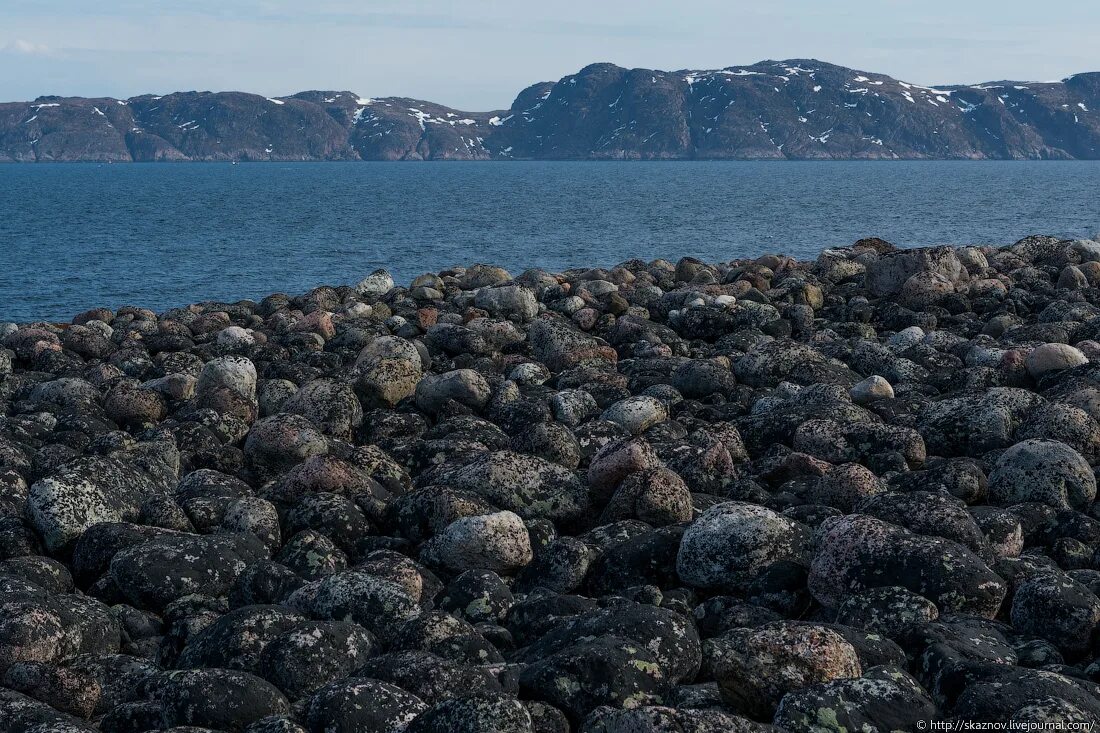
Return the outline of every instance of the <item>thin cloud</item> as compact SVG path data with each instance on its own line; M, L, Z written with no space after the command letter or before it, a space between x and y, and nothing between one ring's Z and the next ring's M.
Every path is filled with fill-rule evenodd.
M22 39L18 39L0 45L0 52L20 55L33 56L50 56L54 55L54 49L47 45L36 43Z
M724 0L698 0L689 10L674 3L638 3L631 0L556 0L550 3L516 3L505 0L372 0L366 3L349 0L233 0L105 0L96 4L74 0L0 0L0 100L41 95L44 78L54 93L124 97L153 90L162 93L184 89L232 89L275 95L299 89L350 89L373 96L402 95L474 110L502 108L532 81L559 78L599 59L629 67L671 69L719 68L763 59L814 58L922 84L970 83L992 79L1053 79L1096 68L1096 59L1074 41L1082 27L1100 20L1100 4L1094 0L1054 0L1062 11L1036 19L1026 7L988 0L960 3L956 0L887 0L873 13L852 0L831 4L802 0L788 0L782 7ZM861 11L839 13L835 5Z

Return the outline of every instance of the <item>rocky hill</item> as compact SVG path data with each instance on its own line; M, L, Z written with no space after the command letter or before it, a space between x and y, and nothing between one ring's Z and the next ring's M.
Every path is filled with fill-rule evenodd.
M707 71L660 71L594 64L556 82L537 83L520 93L509 110L475 113L408 98L363 98L352 92L309 91L278 99L237 92L187 92L127 99L41 97L35 101L0 104L0 162L38 161L321 160L674 159L1100 159L1100 72L1078 74L1057 82L1005 82L932 88L813 60L787 60Z

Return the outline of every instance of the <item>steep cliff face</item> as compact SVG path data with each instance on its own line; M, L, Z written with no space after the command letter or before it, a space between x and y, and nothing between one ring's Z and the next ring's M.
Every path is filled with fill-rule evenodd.
M126 144L126 137L133 121L126 103L111 99L73 99L53 97L42 97L31 103L12 103L0 105L0 160L24 161L79 160L114 161L128 161L133 157Z
M509 110L481 113L460 111L426 101L403 98L367 99L348 91L309 91L277 99L236 92L189 92L124 100L44 97L33 102L0 104L0 161L347 160L650 159L1100 159L1100 73L1078 74L1060 82L1029 83L1009 82L930 88L812 60L787 60L705 71L670 72L595 64L557 82L542 82L520 92Z
M317 104L297 98L271 99L243 93L178 93L162 97L142 96L128 101L136 123L130 139L152 135L162 140L189 160L241 159L246 160L326 160L345 159L353 155L347 137L347 129Z
M493 157L485 142L491 131L490 114L461 112L437 104L406 98L388 98L371 101L359 108L351 134L351 141L361 158L371 160L486 160Z
M623 69L605 64L594 65L541 90L537 99L521 96L494 142L506 140L514 157L555 158L792 158L796 159L967 158L1097 158L1100 154L1099 74L1080 74L1063 82L1035 84L1004 83L929 88L811 60L793 60L711 71L661 72Z

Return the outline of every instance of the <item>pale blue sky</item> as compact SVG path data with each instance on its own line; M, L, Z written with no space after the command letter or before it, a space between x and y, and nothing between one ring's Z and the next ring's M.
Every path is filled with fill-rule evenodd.
M1048 80L1100 69L1100 3L1095 0L1050 0L1040 3L1011 0L824 0L655 2L644 0L554 0L536 3L513 0L366 0L222 0L0 0L0 100L29 100L41 94L129 96L147 92L239 89L274 96L309 89L346 89L370 96L403 94L476 111L506 108L520 89L539 80L555 80L593 61L608 61L625 66L669 69L716 68L761 60L812 57L924 84L965 83L1006 79Z

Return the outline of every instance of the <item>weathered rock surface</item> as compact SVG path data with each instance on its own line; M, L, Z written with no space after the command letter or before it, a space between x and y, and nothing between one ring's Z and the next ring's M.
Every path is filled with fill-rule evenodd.
M196 730L242 733L500 733L911 730L929 720L1100 722L1100 521L1095 478L1100 459L1100 289L1100 243L1032 236L1012 246L899 251L879 239L827 251L814 263L773 256L723 263L630 261L609 269L512 273L487 264L426 274L405 287L378 271L357 284L237 303L204 303L159 314L132 307L83 313L70 324L0 324L0 732Z

